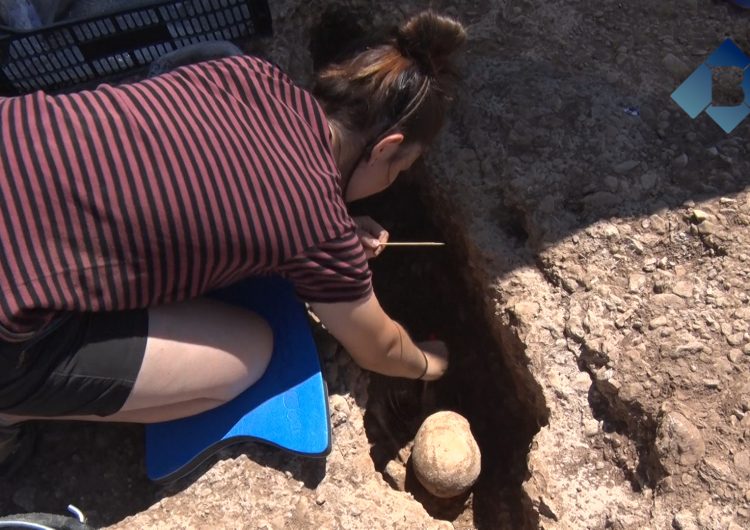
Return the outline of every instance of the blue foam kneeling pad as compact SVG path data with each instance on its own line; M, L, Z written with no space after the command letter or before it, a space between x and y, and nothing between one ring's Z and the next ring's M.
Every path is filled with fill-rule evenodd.
M330 453L331 439L327 393L316 348L304 307L297 299L290 283L280 278L252 278L212 294L214 298L250 309L265 318L273 329L274 343L272 358L266 371L259 381L235 399L215 409L187 418L146 426L146 464L148 477L155 481L167 481L176 479L188 473L218 450L231 444L246 441L258 441L267 443L300 455L323 457Z

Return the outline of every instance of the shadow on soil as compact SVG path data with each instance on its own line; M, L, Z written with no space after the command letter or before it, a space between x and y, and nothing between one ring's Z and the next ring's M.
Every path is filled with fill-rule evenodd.
M538 420L520 396L510 372L504 364L499 344L492 336L481 305L473 290L467 286L460 251L450 244L440 248L390 248L372 263L375 289L383 306L391 316L405 325L416 341L433 337L447 341L451 355L450 367L443 380L427 383L374 376L371 381L365 424L372 446L371 453L377 469L381 471L414 437L423 419L437 410L454 410L468 419L482 452L482 473L470 496L451 500L436 499L424 491L409 467L405 486L433 517L452 521L460 527L493 528L536 528L537 522L521 489L521 483L526 477L526 457ZM378 197L358 204L355 208L372 216L390 232L392 241L446 241L445 234L432 223L413 183L401 181L390 190Z

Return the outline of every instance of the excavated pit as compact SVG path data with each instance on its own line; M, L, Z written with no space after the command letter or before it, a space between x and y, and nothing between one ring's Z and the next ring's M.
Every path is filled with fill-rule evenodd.
M500 342L513 335L497 321L494 332L481 299L482 286L471 285L462 239L454 226L443 230L425 202L427 195L421 192L425 167L420 164L383 194L354 205L351 213L372 216L390 232L392 241L447 241L447 247L431 248L392 247L371 263L376 293L387 312L406 326L416 341L437 337L447 342L451 354L450 368L442 380L428 384L372 375L365 425L376 469L382 474L390 461L407 468L405 482L399 486L386 474L386 479L398 489L405 488L436 518L452 521L456 528L537 528L538 518L521 486L528 474L527 455L534 435L546 420L544 412L540 412L541 395L528 370L508 367ZM482 453L482 473L471 492L457 499L445 500L434 498L421 487L408 463L411 442L423 420L433 412L446 409L456 411L468 419ZM330 6L311 29L310 49L315 69L340 56L355 43L372 36L374 28L367 27L369 18L354 10ZM507 218L507 231L523 246L527 235L514 214ZM516 385L519 371L525 380Z
M437 410L453 410L468 418L482 453L482 473L471 493L453 500L436 499L424 491L407 464L405 486L433 517L452 521L457 528L537 528L538 520L521 488L521 484L528 474L526 460L531 441L538 428L537 414L519 390L505 362L502 347L476 295L481 290L469 284L467 265L458 235L437 227L419 187L424 168L418 168L386 193L355 205L353 213L370 215L388 229L392 241L446 241L448 246L437 248L390 248L371 263L376 293L387 312L405 325L416 341L433 337L446 340L451 354L449 370L441 381L425 383L375 376L371 379L365 425L371 445L371 455L379 472L383 472L390 461L408 461L410 445L423 419Z

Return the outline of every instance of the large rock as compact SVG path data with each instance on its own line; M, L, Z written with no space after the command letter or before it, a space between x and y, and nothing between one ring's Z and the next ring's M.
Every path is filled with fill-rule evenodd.
M423 423L416 435L412 457L412 463L415 474L422 485L433 495L443 498L451 498L465 493L476 481L481 470L481 457L479 448L472 434L468 421L460 415L451 411L442 411L429 416Z
M694 466L699 463L705 452L705 443L699 430L682 414L678 412L669 412L663 417L658 430L656 446L659 456L662 465L668 473L673 474L684 468Z

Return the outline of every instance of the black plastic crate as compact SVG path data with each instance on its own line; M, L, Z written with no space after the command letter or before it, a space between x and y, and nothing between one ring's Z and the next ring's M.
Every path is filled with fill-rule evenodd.
M11 31L0 27L0 95L19 95L40 89L55 92L109 79L125 77L129 73L147 66L156 59L171 51L189 45L207 41L226 40L235 42L255 36L266 36L272 33L270 10L266 0L183 0L165 2L90 19L65 22L30 31Z

